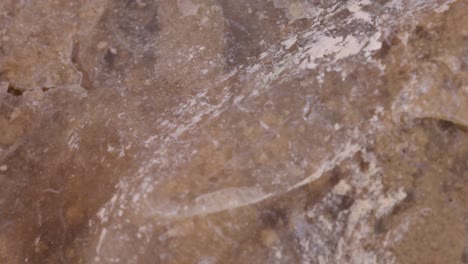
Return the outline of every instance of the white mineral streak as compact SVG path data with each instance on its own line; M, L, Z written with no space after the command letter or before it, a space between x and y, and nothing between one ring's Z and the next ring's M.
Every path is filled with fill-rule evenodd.
M322 69L330 65L335 65L339 61L360 54L366 55L381 48L380 38L383 30L378 24L375 25L376 31L370 34L358 31L340 35L335 33L336 25L332 24L327 27L318 30L314 28L299 35L295 34L283 41L283 48L273 53L274 57L281 59L275 63L275 67L266 71L259 71L257 80L265 86L270 82L281 78L281 74L286 72L291 73L295 73L306 69L311 70L315 69L320 65ZM351 23L352 21L361 20L367 23L372 23L371 15L369 13L362 11L363 7L370 4L370 1L365 0L361 1L350 1L345 5L339 5L339 2L334 8L333 13L328 13L328 10L324 10L318 11L316 7L305 10L317 18L323 18L324 22L332 15L347 8L353 15L343 21L344 25ZM288 50L299 40L304 43L298 47L298 49L292 52ZM273 1L277 7L284 7L284 1ZM259 64L251 65L250 69L258 69L263 62L260 60ZM368 58L367 62L379 65L374 61Z
M314 173L298 183L287 189L287 191L291 191L295 189L299 188L316 180L320 178L324 173L329 171L335 167L343 161L351 157L358 152L361 148L360 146L349 143L333 157L321 163L319 167Z
M107 229L105 228L103 228L99 237L99 240L96 248L96 252L98 255L101 254L101 248L107 234Z
M266 193L259 187L249 187L227 188L198 196L193 203L183 207L178 206L174 207L174 205L168 206L169 202L165 203L163 201L163 206L154 205L150 207L151 211L148 217L167 218L184 218L209 214L241 207L261 202L269 198L294 190L319 179L321 176L335 167L345 160L351 157L361 149L358 145L348 144L331 158L325 159L314 173L298 183L284 190L272 193Z
M297 36L293 36L288 39L282 42L282 45L283 43L285 49L288 50L297 42Z
M405 199L407 195L406 194L403 190L404 189L400 189L394 193L390 193L388 196L382 197L376 202L378 202L378 206L376 209L376 214L375 214L377 218L380 218L390 213L393 208L400 202Z

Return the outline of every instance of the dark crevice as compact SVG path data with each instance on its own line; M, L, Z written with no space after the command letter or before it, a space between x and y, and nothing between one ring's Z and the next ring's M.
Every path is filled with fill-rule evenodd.
M450 132L456 130L461 130L467 133L468 127L464 126L464 125L453 122L448 120L444 120L438 119L437 121L438 125L442 130Z
M27 90L17 87L11 84L9 84L7 89L7 93L13 96L22 96ZM52 87L43 87L41 88L40 88L44 93L52 89ZM30 89L29 91L31 91Z
M440 129L440 130L444 131L449 132L461 131L467 133L468 131L468 126L465 124L456 122L456 121L445 119L433 117L421 117L423 118L419 118L413 119L417 122L421 121L424 125L424 121L431 121L435 122Z
M7 89L7 93L12 95L15 96L19 96L24 95L22 94L26 91L22 89L14 86L11 84L10 83Z

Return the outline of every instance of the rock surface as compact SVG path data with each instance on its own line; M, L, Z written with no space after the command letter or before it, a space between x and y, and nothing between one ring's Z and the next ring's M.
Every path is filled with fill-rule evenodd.
M201 0L29 1L1 0L0 5L0 231L0 263L468 263L468 2L464 0L329 0Z

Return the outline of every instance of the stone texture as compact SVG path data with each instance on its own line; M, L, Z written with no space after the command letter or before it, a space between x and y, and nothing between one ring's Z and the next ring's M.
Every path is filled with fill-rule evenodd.
M468 15L468 3L463 0L306 1L296 0L167 0L69 1L57 0L25 1L4 0L0 2L0 184L0 263L423 263L468 263Z

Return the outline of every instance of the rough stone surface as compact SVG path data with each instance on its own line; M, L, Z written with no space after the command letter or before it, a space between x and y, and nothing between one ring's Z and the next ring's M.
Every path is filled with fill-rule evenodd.
M0 263L318 263L468 263L468 2L464 0L326 0L155 0L75 1L53 0L30 1L4 0L0 2L0 243Z

